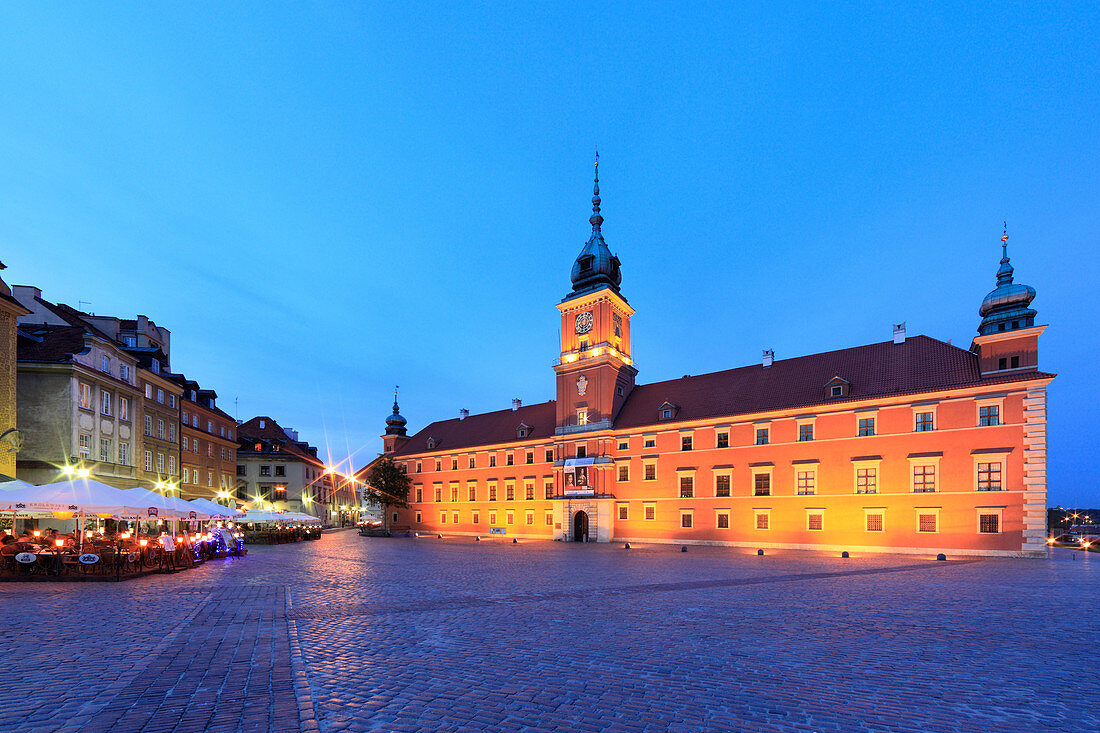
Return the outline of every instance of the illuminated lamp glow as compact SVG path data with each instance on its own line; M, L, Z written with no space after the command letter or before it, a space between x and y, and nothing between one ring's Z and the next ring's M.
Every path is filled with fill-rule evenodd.
M76 474L78 478L88 478L90 475L90 470L82 467L77 470Z
M75 471L74 467L70 465L65 465L62 469L62 473L69 476L73 475Z

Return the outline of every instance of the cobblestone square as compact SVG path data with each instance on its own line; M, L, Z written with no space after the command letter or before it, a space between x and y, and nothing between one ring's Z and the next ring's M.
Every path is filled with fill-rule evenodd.
M1056 550L1049 560L962 559L939 563L929 558L769 551L763 558L746 549L660 546L580 545L449 539L369 539L338 530L315 542L252 548L247 558L208 563L195 571L116 584L2 584L0 598L7 625L0 646L9 671L0 680L0 729L8 731L424 731L447 730L720 731L1003 731L1092 730L1100 727L1100 693L1092 663L1097 642L1098 556Z

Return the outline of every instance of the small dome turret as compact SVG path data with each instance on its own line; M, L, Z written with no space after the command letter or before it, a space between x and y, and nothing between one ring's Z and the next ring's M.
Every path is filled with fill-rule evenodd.
M589 220L593 228L589 239L574 263L571 273L571 280L573 284L573 291L568 297L607 286L618 293L621 280L620 262L618 258L611 253L603 238L601 229L603 218L600 212L601 199L599 194L598 157L597 153L595 166L594 191L592 200L593 212Z
M1034 325L1036 312L1028 307L1037 294L1031 286L1013 283L1014 270L1007 254L1007 244L1008 236L1006 232L1002 238L1002 257L997 274L997 287L985 296L979 310L979 314L983 319L978 330L980 335L984 335L1030 327Z
M385 421L387 426L385 432L386 435L393 435L406 436L406 427L407 421L399 413L399 407L397 399L397 390L395 389L394 401L392 414L387 417Z

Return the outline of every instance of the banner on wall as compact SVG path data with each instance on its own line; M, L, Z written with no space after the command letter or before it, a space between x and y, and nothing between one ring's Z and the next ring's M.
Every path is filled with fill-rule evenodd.
M594 491L591 472L595 462L594 458L578 458L566 459L564 465L564 495L569 496L592 495Z

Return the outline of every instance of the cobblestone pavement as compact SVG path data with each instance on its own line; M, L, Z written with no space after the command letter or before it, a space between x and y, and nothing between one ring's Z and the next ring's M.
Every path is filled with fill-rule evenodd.
M1023 731L1100 729L1100 689L1090 662L1100 637L1100 556L1056 550L1048 560L964 560L937 562L922 557L890 557L771 551L764 557L732 548L645 546L480 542L463 539L370 539L333 531L314 543L252 548L248 557L209 564L193 571L114 584L0 584L0 611L6 627L0 647L8 672L0 677L0 731L415 731L419 730L744 731Z

